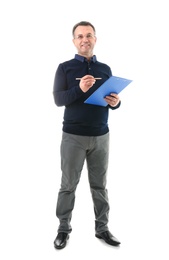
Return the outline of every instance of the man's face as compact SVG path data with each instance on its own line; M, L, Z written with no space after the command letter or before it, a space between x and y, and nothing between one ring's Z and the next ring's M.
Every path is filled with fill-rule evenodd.
M73 42L75 46L77 49L79 55L89 57L93 55L93 50L97 39L94 32L93 28L90 26L79 26L75 29L74 33L74 37Z

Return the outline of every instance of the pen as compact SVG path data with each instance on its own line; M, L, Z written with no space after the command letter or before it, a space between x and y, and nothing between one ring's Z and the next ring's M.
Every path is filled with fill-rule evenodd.
M96 80L101 80L103 78L93 78ZM81 78L76 78L76 80L81 80Z

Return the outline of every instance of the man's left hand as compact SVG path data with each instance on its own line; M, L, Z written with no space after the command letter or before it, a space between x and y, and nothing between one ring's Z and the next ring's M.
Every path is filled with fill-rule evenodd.
M118 95L114 93L109 94L111 95L105 97L105 101L111 106L113 107L117 106L120 101L120 99Z

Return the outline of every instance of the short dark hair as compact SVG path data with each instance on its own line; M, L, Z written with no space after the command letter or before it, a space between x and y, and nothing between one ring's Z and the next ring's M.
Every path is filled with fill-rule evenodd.
M74 32L78 26L91 26L93 29L96 34L96 32L95 28L90 22L86 21L82 21L80 22L75 24L72 30L72 34L74 37Z

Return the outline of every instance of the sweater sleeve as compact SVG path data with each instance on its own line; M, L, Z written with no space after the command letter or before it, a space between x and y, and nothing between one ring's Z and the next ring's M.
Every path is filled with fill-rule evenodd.
M80 89L79 85L74 86L70 88L68 86L66 74L64 71L64 69L61 64L60 63L56 71L54 80L53 93L55 104L58 106L65 106L69 105L83 95L83 91Z

